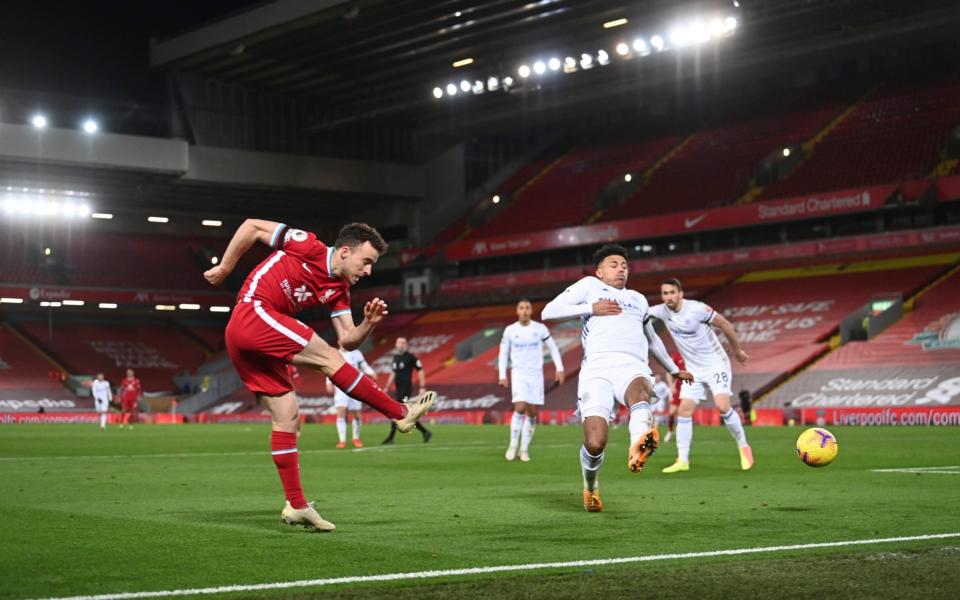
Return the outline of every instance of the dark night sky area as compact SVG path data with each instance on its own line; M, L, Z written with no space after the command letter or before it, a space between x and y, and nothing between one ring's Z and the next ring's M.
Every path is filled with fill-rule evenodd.
M185 31L254 6L264 4L263 0L160 0L101 0L56 2L38 0L29 2L5 2L0 17L0 89L32 91L151 104L165 103L165 82L163 74L149 67L149 37L154 36L162 38Z

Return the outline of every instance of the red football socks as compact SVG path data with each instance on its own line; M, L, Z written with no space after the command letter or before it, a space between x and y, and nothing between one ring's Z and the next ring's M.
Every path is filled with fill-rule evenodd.
M292 506L297 509L305 508L308 504L302 490L300 477L297 444L297 434L292 432L271 431L271 448L273 460L277 468L286 497Z
M365 376L347 362L340 369L336 371L330 379L333 384L348 395L371 406L391 419L402 419L405 415L406 410L402 403L397 402L380 389L373 380Z

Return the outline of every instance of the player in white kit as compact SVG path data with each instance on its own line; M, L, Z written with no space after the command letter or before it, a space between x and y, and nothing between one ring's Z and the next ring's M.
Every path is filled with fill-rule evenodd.
M544 405L543 344L548 347L555 369L555 380L561 385L565 378L561 355L545 324L531 320L532 306L529 300L521 299L516 306L518 321L506 327L501 340L498 360L499 384L504 387L511 387L512 400L514 407L510 431L510 443L505 455L506 460L511 461L517 457L518 445L520 461L529 462L529 446L533 436L540 406ZM511 369L511 379L507 378L508 358Z
M618 403L626 405L630 412L629 424L630 442L627 465L632 472L640 472L659 443L659 435L654 427L649 401L652 394L652 373L648 365L648 352L652 352L669 373L683 380L692 380L691 374L678 370L648 320L648 303L643 295L626 288L628 274L627 251L622 246L607 244L594 253L595 276L585 277L568 288L543 309L542 318L552 320L580 317L582 321L582 340L584 355L578 386L578 411L583 427L584 441L580 454L584 485L584 508L590 512L600 512L603 507L599 492L598 479L608 438L609 423L615 417Z
M709 391L724 423L738 445L742 470L749 470L755 462L739 414L730 404L732 377L730 360L713 328L717 327L724 333L737 360L743 364L750 358L742 349L733 327L729 321L706 304L695 300L684 299L681 283L673 277L661 283L661 296L663 303L650 308L650 314L664 323L674 340L688 370L695 376L695 383L684 382L681 386L676 430L678 457L676 462L663 470L666 474L689 471L689 452L693 435L693 414L697 405L706 398Z
M94 399L95 409L99 416L99 424L101 430L105 430L108 417L109 405L113 398L112 391L109 381L105 380L104 373L97 373L96 378L92 383L92 394Z
M338 388L334 388L333 384L328 380L326 385L328 393L334 393L334 405L337 413L336 424L338 438L337 449L342 449L346 447L347 420L350 419L352 432L352 443L355 448L362 448L363 444L360 437L362 403L349 396ZM339 347L340 353L346 362L362 373L376 380L377 375L375 371L366 361L360 349L349 351Z

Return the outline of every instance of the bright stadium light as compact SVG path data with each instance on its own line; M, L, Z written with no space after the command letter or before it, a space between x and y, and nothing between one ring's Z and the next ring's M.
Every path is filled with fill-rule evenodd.
M624 25L628 23L628 19L624 18L621 18L603 23L603 28L608 29Z
M147 218L148 222L155 223L166 223L170 222L168 217L156 216L150 216Z
M493 204L497 204L499 203L501 199L499 195L494 195L492 198L492 202Z
M653 48L658 52L662 51L665 47L664 40L660 35L654 35L651 39L650 43Z
M108 220L113 219L113 213L105 213L95 212L91 214L91 218L98 219Z
M641 38L638 38L633 41L632 46L635 52L645 55L649 54L650 50L645 41Z
M464 93L469 92L471 88L471 84L469 81L463 80L460 83L460 90L464 92Z
M670 41L675 46L683 47L690 41L690 34L687 28L683 26L677 26L672 28L669 34Z
M555 71L559 70L561 66L561 62L559 58L554 57L549 59L548 66L551 71Z
M442 98L443 94L443 90L439 87L434 87L432 92L434 97L438 99Z
M31 118L31 122L34 127L38 129L43 129L47 127L48 123L46 117L42 114L36 114Z
M154 307L158 311L175 311L177 307L174 305L167 305L159 304Z
M449 83L446 87L446 91L449 96L453 96L457 94L458 90L457 86L453 83Z
M207 220L202 220L202 224L203 226L214 227L219 227L223 224L221 220L217 220L205 219Z
M624 175L624 181L629 183L630 182L632 181L632 174L628 173Z
M735 29L738 23L736 18L728 15L724 21L728 31L731 31Z
M506 76L502 81L503 88L506 90L513 86L514 82L513 78L509 76Z
M93 134L97 132L99 128L98 124L95 120L87 119L82 124L82 128L85 133L89 134Z
M616 49L617 54L621 56L625 56L629 51L629 46L625 43L622 42L617 44Z
M210 312L225 313L230 312L230 307L228 306L212 306L209 308Z
M571 56L567 56L564 60L563 67L563 71L566 73L571 73L577 71L577 60Z
M61 301L64 306L83 306L86 302L82 300L74 300L66 299Z
M524 64L519 67L517 73L522 78L528 78L531 72L530 67Z
M9 304L21 304L25 301L23 298L11 297L0 297L0 303Z
M90 215L91 210L89 206L85 204L80 204L77 208L77 215L82 217L86 217Z
M496 91L499 87L499 80L495 77L490 77L487 81L487 89L490 91Z
M782 153L783 157L789 157L791 153L791 152L790 148L785 148L787 147L783 148Z
M199 304L189 303L182 303L178 305L181 310L198 310L201 308Z
M115 303L99 303L98 306L101 309L115 309L119 306Z
M453 62L452 65L455 68L464 67L462 66L467 66L474 63L474 59L469 57L464 59Z
M584 53L581 55L580 66L584 69L588 69L592 68L593 64L593 58L590 54Z
M710 23L710 33L712 37L717 37L727 32L727 28L723 21L719 18L713 18Z
M605 65L609 63L609 57L608 53L604 50L599 50L597 54L597 60L600 65Z
M474 95L478 95L482 94L486 91L484 85L483 81L477 80L473 83L472 91Z
M702 21L696 21L691 25L689 29L691 40L693 43L702 44L710 41L711 37L711 33L708 27Z
M534 72L539 75L544 73L546 69L546 64L542 61L537 61L534 63L533 70Z
M215 265L218 264L219 260L219 257L215 256L212 256L210 259L211 264Z

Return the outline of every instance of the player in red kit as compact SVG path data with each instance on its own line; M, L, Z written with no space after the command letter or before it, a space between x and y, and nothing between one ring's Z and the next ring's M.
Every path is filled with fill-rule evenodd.
M125 378L120 382L121 398L121 408L122 412L120 426L122 429L126 424L132 430L132 423L137 420L138 408L138 401L142 394L142 387L139 379L135 377L134 369L127 369Z
M668 431L664 439L665 443L670 441L673 437L676 425L676 417L680 402L680 388L682 381L678 379L674 379L674 386L673 395L668 410ZM685 362L680 353L675 351L672 355L672 357L677 366L682 370L686 370Z
M244 384L270 412L272 419L271 450L287 500L280 517L287 523L319 531L331 531L336 527L322 518L304 496L300 479L297 442L299 416L297 401L287 369L288 363L321 371L340 389L391 418L402 432L409 432L431 407L437 395L426 391L407 403L397 402L345 361L338 349L327 344L314 331L291 315L306 308L324 304L329 309L340 347L350 350L358 348L387 313L387 304L377 297L363 307L363 321L355 325L350 306L350 286L372 273L372 267L388 247L376 229L358 222L343 226L332 247L323 244L314 234L271 221L248 219L237 229L219 264L203 274L212 285L220 285L236 266L238 259L258 241L276 250L247 276L226 329L226 348Z

